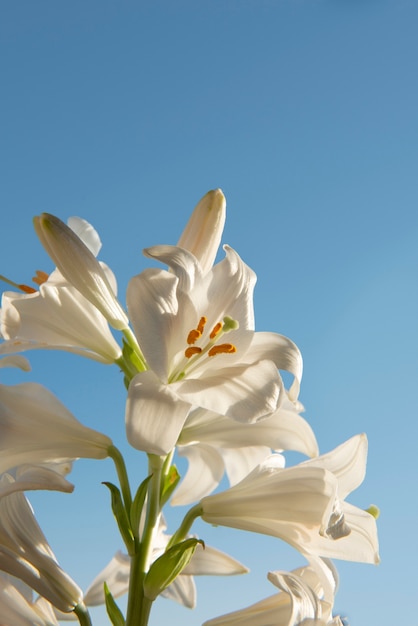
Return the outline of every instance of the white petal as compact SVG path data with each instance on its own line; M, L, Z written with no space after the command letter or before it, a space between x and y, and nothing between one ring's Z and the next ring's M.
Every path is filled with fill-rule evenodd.
M363 482L366 472L367 450L368 445L366 434L361 434L353 437L342 444L330 452L318 458L306 462L307 465L324 467L337 476L339 482L338 485L339 496L343 499Z
M208 192L199 202L196 206L179 240L177 245L190 251L199 261L204 273L207 273L211 268L214 262L219 246L224 226L226 214L226 203L224 195L220 189L216 189Z
M155 377L151 371L138 374L132 381L129 387L126 409L126 428L128 441L135 448L151 454L162 455L168 454L175 446L182 427L192 405L180 399L170 385L163 385Z
M238 448L230 449L226 448L222 449L222 455L224 462L227 475L231 486L235 485L243 479L271 453L271 449L265 446L250 446L243 448Z
M238 561L229 555L223 552L209 546L204 547L200 544L198 544L190 562L182 572L182 575L234 575L248 573L248 568L243 565Z
M98 233L90 223L83 219L75 216L73 216L68 218L67 223L68 225L84 243L96 258L102 246L102 244Z
M174 246L160 245L144 249L144 254L149 257L160 261L168 265L174 273L179 279L178 285L180 290L185 291L190 291L193 287L196 281L202 277L202 271L199 263L192 253L184 249Z
M105 600L104 595L104 581L115 599L128 592L129 586L130 564L130 558L126 555L119 551L115 555L105 568L101 571L89 586L85 594L84 601L87 606L92 606L104 604Z
M253 365L247 366L238 366L221 369L216 374L206 375L199 379L186 379L172 385L177 387L179 397L190 403L233 418L243 422L254 422L273 413L278 407L280 396L283 390L282 382L274 364L270 361L262 361Z
M189 464L188 471L180 484L177 488L171 500L171 505L185 505L197 501L210 493L217 487L221 480L224 472L224 467L222 457L213 447L202 444L197 446L183 447L178 449L179 455L187 457Z
M13 386L0 385L0 473L23 463L37 464L55 460L82 457L103 459L108 456L108 449L113 443L107 436L82 425L48 389L36 383L24 383Z
M0 359L0 367L16 367L21 369L24 371L30 371L31 367L29 361L25 357L18 355L11 356L6 356ZM0 355L2 352L2 348L5 342L0 344Z
M275 363L277 368L291 373L294 377L294 381L289 391L290 400L296 400L298 396L303 370L303 363L302 356L297 346L291 340L284 336L279 334L267 332L257 332L254 336L250 347L246 356L250 357L252 361L264 359L270 359Z
M20 466L15 482L11 483L0 483L0 498L16 491L43 490L52 490L70 493L74 490L74 486L61 475L52 469L44 466L29 465L27 466Z

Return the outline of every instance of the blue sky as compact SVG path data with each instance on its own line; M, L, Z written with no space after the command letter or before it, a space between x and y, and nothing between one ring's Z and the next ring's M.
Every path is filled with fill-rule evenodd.
M410 617L418 545L415 529L418 519L416 484L418 325L418 236L417 186L418 90L416 78L418 4L413 0L227 0L200 1L18 0L0 3L1 123L1 219L0 272L20 282L29 282L35 268L52 269L32 228L32 216L46 210L64 219L76 214L94 223L103 241L101 257L116 273L122 302L129 278L146 267L142 247L176 241L195 203L209 188L222 187L229 202L224 242L233 246L258 275L255 302L257 329L277 331L292 338L302 350L305 366L301 397L323 453L360 431L369 434L369 461L366 482L350 499L359 506L380 505L379 525L382 563L377 567L338 562L342 580L335 607L350 618L352 626L391 626ZM74 495L35 494L31 498L46 534L62 564L84 588L120 546L101 481L112 479L111 463L79 461L71 475L76 486ZM150 624L171 623L194 626L217 614L239 608L273 593L266 571L301 565L299 557L280 542L201 526L202 538L228 551L252 568L246 578L198 580L198 607L191 612L161 599ZM124 391L116 368L95 365L74 355L31 353L32 373L1 372L4 383L33 379L50 387L80 420L109 434L124 448ZM144 468L138 454L127 451L131 471L140 477ZM107 622L99 610L96 626Z

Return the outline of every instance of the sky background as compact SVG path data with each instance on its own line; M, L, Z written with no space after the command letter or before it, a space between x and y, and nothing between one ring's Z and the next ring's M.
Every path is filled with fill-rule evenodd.
M342 581L334 609L349 618L351 626L392 626L397 623L417 624L410 598L416 595L418 501L416 493L418 330L418 222L417 199L418 84L416 79L418 4L415 0L125 0L16 0L0 2L1 123L0 128L1 273L19 282L29 282L35 269L52 270L52 264L35 236L31 217L47 210L63 219L76 214L94 223L104 244L100 256L116 273L122 303L129 278L148 266L141 249L157 243L175 243L198 199L211 188L221 187L227 198L227 221L223 241L233 246L259 276L255 296L256 330L271 330L292 337L303 353L305 368L300 397L323 453L357 433L366 432L370 441L367 480L349 499L358 506L379 505L380 566L337 562ZM72 473L75 494L30 494L36 514L62 566L85 588L121 546L101 480L115 480L111 462L78 461ZM267 571L301 566L304 560L279 540L198 525L195 530L211 545L227 550L253 570L242 578L197 579L198 604L194 612L162 599L157 601L150 624L197 626L211 617L246 606L275 592L266 578ZM1 370L2 381L8 384L30 380L46 384L83 423L109 434L126 453L132 476L144 477L141 454L128 450L124 437L124 390L117 367L99 365L68 353L30 353L32 373ZM92 612L96 626L107 624L102 608ZM183 512L168 512L171 530Z

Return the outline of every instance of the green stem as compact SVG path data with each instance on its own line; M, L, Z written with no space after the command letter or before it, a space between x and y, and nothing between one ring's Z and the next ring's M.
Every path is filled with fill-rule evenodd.
M77 617L79 621L80 626L92 626L92 624L89 613L84 603L79 603L73 610Z
M157 533L160 513L160 497L162 470L164 465L165 457L160 457L153 455L148 455L149 461L149 471L152 476L149 484L147 513L140 544L138 544L136 554L131 557L131 564L128 601L126 622L126 626L147 626L152 603L152 601L145 597L143 588L145 577L148 571L152 555L153 541L156 531Z
M117 473L125 506L127 514L129 518L132 502L132 498L128 475L123 457L119 450L113 445L108 449L109 455L114 462Z
M178 529L173 535L170 540L166 548L166 550L177 543L183 541L186 537L192 525L197 518L202 515L203 509L200 503L198 503L187 512L181 524Z

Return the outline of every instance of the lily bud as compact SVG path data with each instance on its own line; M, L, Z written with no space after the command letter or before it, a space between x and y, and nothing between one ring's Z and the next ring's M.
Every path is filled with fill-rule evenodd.
M220 189L210 191L198 202L179 240L177 245L191 252L199 261L205 275L212 267L220 244L226 217L226 202L225 197Z
M119 330L128 329L128 319L116 297L103 269L93 254L73 230L56 217L46 212L34 218L34 226L37 234L43 246L62 274L74 287L102 313L111 326Z

